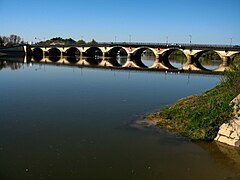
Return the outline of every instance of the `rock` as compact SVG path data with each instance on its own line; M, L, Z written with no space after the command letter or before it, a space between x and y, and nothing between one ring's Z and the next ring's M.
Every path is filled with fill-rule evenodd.
M235 139L239 139L239 137L236 131L232 131L234 132L230 135L230 138Z
M227 145L235 146L235 142L234 139L232 139L223 135L222 135L216 140L222 143L229 144Z
M232 106L233 110L232 119L230 119L228 123L223 123L225 124L221 125L217 136L215 139L215 140L232 146L239 147L240 147L240 93L238 96L231 101L230 105Z

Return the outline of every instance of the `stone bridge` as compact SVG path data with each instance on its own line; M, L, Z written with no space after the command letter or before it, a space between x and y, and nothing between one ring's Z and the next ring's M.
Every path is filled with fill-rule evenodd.
M97 58L101 59L98 65L113 67L117 66L122 67L134 68L151 68L167 70L170 69L177 69L170 64L169 57L174 51L181 51L186 57L186 61L180 69L183 70L206 70L202 65L199 59L205 52L212 51L217 53L221 60L221 65L213 71L223 71L228 68L231 61L234 61L235 56L240 54L240 46L214 45L192 44L184 44L152 43L129 43L123 42L121 43L98 43L94 44L72 45L51 45L47 46L35 45L30 46L31 53L34 57L39 56L41 60L48 56L62 57L61 59L66 56L73 56ZM149 67L144 64L141 59L141 56L146 50L151 51L155 56L155 62ZM125 64L121 65L117 62L116 58L119 54L127 56L127 60ZM77 63L84 65L84 61Z

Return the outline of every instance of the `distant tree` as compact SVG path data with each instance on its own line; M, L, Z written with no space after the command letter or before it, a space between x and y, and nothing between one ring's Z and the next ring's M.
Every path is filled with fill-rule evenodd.
M9 39L9 43L13 44L16 45L14 44L18 44L22 41L21 40L20 36L18 36L13 34L11 35L10 35Z
M2 37L4 44L5 45L9 44L10 40L9 41L9 37L4 36Z
M89 42L89 44L98 44L97 41L96 42L93 38L92 41Z
M0 35L0 46L4 46L4 42L2 37Z
M67 39L64 40L65 44L76 44L76 41L71 38Z
M79 40L78 39L77 44L85 44L87 43L83 40Z
M49 40L53 41L64 41L64 39L60 37L56 37Z
M64 39L60 37L55 37L49 40L37 42L38 45L51 45L55 44L56 45L58 44L65 45L63 44L68 45L83 44L87 43L86 42L82 40L77 41L73 40L75 39L69 38Z
M19 44L21 43L21 37L16 35L12 35L14 34L10 35L9 37L5 36L0 36L0 46L9 46Z

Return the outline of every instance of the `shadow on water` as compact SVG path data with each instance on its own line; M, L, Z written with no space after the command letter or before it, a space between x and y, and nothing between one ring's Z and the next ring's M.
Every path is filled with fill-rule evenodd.
M204 142L198 141L200 142L196 142L197 145L207 152L210 156L215 157L213 158L217 163L218 164L225 164L223 165L231 169L232 171L237 172L238 172L237 176L240 180L240 148L233 147L216 141L210 142ZM235 178L231 177L227 177L230 179Z
M24 58L26 57L22 56L24 57L16 56L18 57L12 56L0 56L0 61L16 62L22 62L23 63L24 62Z
M4 69L10 68L12 70L16 70L21 68L22 67L22 63L21 62L17 62L5 61L0 60L0 72L3 68Z
M24 57L20 57L16 56L18 57L4 56L0 56L0 70L4 69L9 68L13 70L16 70L21 68L22 66L23 61L24 63Z

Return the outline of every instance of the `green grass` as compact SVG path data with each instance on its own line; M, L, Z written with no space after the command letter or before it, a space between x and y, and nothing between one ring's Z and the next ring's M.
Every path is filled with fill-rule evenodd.
M180 100L175 104L170 107L161 109L158 113L151 114L146 117L151 120L157 120L157 126L176 132L183 136L187 137L194 140L211 140L215 138L218 132L220 126L225 122L229 120L231 115L232 109L229 104L234 97L240 93L240 65L238 64L234 66L231 66L231 70L227 71L224 77L219 85L212 89L206 92L199 96L191 96Z

